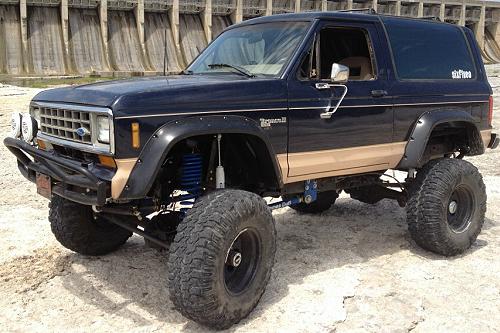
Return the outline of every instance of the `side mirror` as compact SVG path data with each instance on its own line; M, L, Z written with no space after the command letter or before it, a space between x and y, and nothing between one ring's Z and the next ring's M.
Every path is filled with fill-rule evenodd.
M333 63L332 65L331 72L331 81L337 83L345 83L348 81L349 75L349 67L337 63Z

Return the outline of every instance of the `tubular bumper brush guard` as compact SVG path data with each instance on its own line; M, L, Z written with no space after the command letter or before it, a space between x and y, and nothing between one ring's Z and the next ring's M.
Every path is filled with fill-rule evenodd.
M87 205L94 205L101 206L105 204L109 188L109 181L112 176L112 171L99 168L90 164L81 163L61 156L53 152L49 152L36 148L29 144L20 140L8 137L4 139L4 143L11 152L16 156L18 163L18 167L23 176L32 182L36 182L37 174L42 174L50 177L52 184L52 192L60 196L79 203ZM95 171L99 171L100 177L95 174Z

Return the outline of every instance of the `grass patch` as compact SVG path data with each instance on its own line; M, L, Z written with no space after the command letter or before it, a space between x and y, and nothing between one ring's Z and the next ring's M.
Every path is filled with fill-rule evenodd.
M116 79L111 77L42 77L0 77L0 82L11 85L34 88L39 88L41 89L59 86L78 85L86 84Z

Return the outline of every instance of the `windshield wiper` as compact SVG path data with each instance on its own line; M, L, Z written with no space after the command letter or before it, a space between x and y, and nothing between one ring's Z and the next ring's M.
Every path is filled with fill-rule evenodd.
M247 70L241 67L233 65L222 63L214 63L216 64L212 64L206 65L210 68L229 68L233 69L238 72L238 73L251 78L255 77L256 76Z
M183 70L181 73L181 74L186 75L193 75L193 71L189 70Z

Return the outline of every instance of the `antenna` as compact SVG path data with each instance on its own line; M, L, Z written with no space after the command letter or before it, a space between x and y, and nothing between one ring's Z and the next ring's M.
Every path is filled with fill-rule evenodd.
M167 43L167 35L168 17L168 13L165 14L164 29L164 48L163 67L163 75L166 76L167 64L168 60Z

